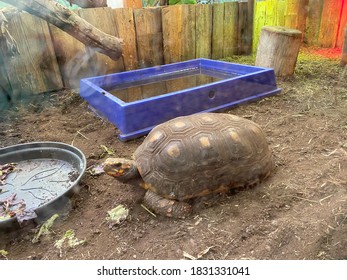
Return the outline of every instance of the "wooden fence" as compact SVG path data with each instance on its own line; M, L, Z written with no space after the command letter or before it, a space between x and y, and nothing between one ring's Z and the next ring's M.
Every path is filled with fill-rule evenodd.
M26 13L19 13L9 18L9 30L18 43L20 55L9 57L4 54L0 54L2 79L0 78L1 90L11 94L14 99L19 99L22 93L37 93L60 89L64 87L71 88L78 88L80 78L164 64L200 57L212 58L217 59L235 54L245 54L251 52L252 29L248 28L253 23L253 14L247 13L247 3L242 2L208 5L182 5L163 7L138 9L126 8L118 9L106 8L84 9L78 10L79 15L86 20L105 32L124 39L123 57L119 60L115 61L86 47L76 39L57 28L38 18Z
M308 45L329 48L342 47L344 36L344 29L347 23L347 1L343 0L255 0L254 31L253 49L255 50L258 42L261 27L265 25L276 26L283 26L300 30L304 35L304 40Z
M115 61L86 47L68 34L38 18L26 13L18 13L9 18L9 30L18 43L20 54L11 58L0 50L0 104L2 97L11 95L12 99L20 99L23 94L45 92L65 88L78 88L80 78L176 62L201 57L218 59L236 54L249 54L252 50L252 40L257 43L261 27L265 25L281 25L307 31L305 35L307 42L324 46L342 46L342 27L346 25L346 16L340 16L337 24L332 9L327 3L341 1L340 12L347 16L347 1L337 0L325 1L322 9L313 9L307 13L301 14L305 3L311 5L324 2L322 0L255 0L207 5L180 5L163 7L136 9L128 8L116 9L106 8L84 9L78 10L79 15L105 32L124 39L123 57L119 60ZM329 26L323 19L329 16L335 22L333 36L327 31Z

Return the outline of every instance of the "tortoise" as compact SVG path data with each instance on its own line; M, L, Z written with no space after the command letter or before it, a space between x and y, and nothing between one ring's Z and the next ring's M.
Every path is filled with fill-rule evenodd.
M252 121L238 116L226 113L199 113L193 115L177 117L154 127L142 143L133 154L133 160L121 158L107 158L103 164L103 168L106 174L110 175L122 182L140 186L147 190L144 197L144 204L156 213L175 218L186 218L192 211L191 199L215 193L222 193L234 188L251 187L259 184L270 175L273 168L272 154L264 133L260 126Z

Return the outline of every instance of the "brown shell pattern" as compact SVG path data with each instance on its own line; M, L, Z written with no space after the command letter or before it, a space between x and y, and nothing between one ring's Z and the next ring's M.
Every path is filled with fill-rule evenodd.
M231 114L213 113L201 113L189 116L179 117L157 126L151 131L143 143L134 153L134 158L142 178L150 188L163 197L180 200L185 200L193 197L206 195L215 192L222 192L232 188L236 188L256 184L269 175L273 167L272 155L265 136L261 128L254 122Z

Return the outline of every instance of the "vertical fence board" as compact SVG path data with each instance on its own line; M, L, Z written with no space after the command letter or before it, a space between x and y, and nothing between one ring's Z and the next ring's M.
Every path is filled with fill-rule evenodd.
M212 32L212 5L197 4L196 7L196 43L195 47L196 51L196 58L211 58Z
M342 0L331 0L329 1L324 1L324 4L322 12L320 28L318 39L318 45L321 47L335 47L336 43L337 36L338 30L338 24L340 19L340 15Z
M248 33L248 26L253 23L249 23L248 12L248 6L247 2L239 2L238 15L238 54L241 55L245 54L248 52L249 44L248 38L253 35Z
M211 55L212 59L218 59L223 58L223 43L224 45L223 39L224 17L224 4L222 3L215 3L217 4L213 4L213 16L212 37L212 53Z
M266 25L266 10L267 8L265 0L256 0L255 7L254 29L253 34L253 51L256 52L258 43L259 41L260 34L262 27Z
M347 0L343 1L343 7L341 7L341 15L339 27L338 36L336 44L336 47L342 48L344 40L345 32L345 28L347 28Z
M343 66L347 65L347 27L346 25L344 36L344 41L342 49L342 53L341 58L340 65Z
M144 9L135 9L134 12L135 23L136 29L137 45L139 61L139 66L142 68L164 64L163 38L162 19L161 8L146 8ZM156 85L151 84L140 87L142 91L141 98L145 98L153 96L156 92L156 90L166 92L165 83L160 83ZM135 94L139 94L138 92Z
M142 8L143 4L142 6L142 0L124 0L123 3L124 7L127 8Z
M296 29L300 30L302 33L303 34L305 33L306 23L308 8L308 6L309 0L297 0L299 1L297 13L298 14L297 21L297 25Z
M78 11L78 12L81 17L99 29L108 34L114 36L119 37L116 25L114 21L112 9L108 7L104 8L82 9ZM88 51L91 57L89 63L93 65L98 65L95 69L96 72L95 75L100 75L118 72L124 71L123 57L115 61L108 57L89 48L88 47Z
M265 2L266 8L266 25L269 25L274 26L276 22L277 18L277 0L268 0Z
M276 22L275 26L285 26L285 16L286 4L286 0L279 0L277 4Z
M318 37L321 19L322 10L323 6L324 0L309 0L308 12L307 17L306 23L305 38L305 42L309 45L317 45L318 41Z
M123 59L125 70L132 70L138 68L138 58L136 44L136 35L134 18L133 13L133 8L119 8L113 10L114 18L119 37L123 39L124 44L122 49L123 51Z
M13 93L6 68L6 63L5 63L3 58L8 54L3 54L3 48L2 44L5 43L5 44L7 43L2 40L0 42L0 111L8 107L9 104L12 98Z
M246 55L250 55L252 52L253 39L254 19L254 5L255 1L253 0L248 0L247 3L247 22L245 39L244 44L244 54Z
M165 64L167 64L196 58L196 38L197 34L196 27L197 29L196 16L196 5L176 5L163 8L162 12L163 18L163 30L164 52ZM196 85L194 76L189 79L178 79L166 81L166 87L168 92L178 91L188 85L192 87Z
M164 54L164 58L165 64L173 63L181 61L181 36L183 27L182 24L182 5L173 5L175 6L170 6L162 8L162 20L163 34ZM195 48L195 44L193 47Z
M162 23L161 8L147 8L143 9L134 9L134 15L136 30L137 48L140 68L148 67L157 65L161 65L164 63L163 54L163 40Z
M192 59L196 58L196 19L195 15L196 11L195 6L197 5L175 5L173 6L165 7L162 11L163 33L164 55L164 60L166 64L171 63Z
M85 45L67 33L56 27L52 25L49 25L52 36L52 40L54 47L64 86L68 88L79 88L79 83L80 79L85 77L92 76L95 71L91 71L92 66L88 63L89 59L88 60L89 55L86 50Z
M287 3L285 13L285 21L284 26L290 28L300 30L304 35L306 22L308 4L309 0L286 0Z
M192 59L196 58L196 47L195 49L196 43L196 5L182 5L182 21L181 46L181 56L180 61L183 61Z
M224 44L223 45L223 56L226 57L231 56L237 54L238 50L238 3L236 2L227 2L223 5L225 5L224 18L224 23L223 40Z
M288 0L286 1L285 20L285 24L284 26L289 28L296 29L298 24L297 25L298 13L298 0Z
M47 22L25 13L20 13L9 19L9 31L17 42L19 48L20 54L12 58L7 56L3 57L9 80L12 89L13 99L19 100L23 95L35 93L46 92L63 88L62 81L53 46Z

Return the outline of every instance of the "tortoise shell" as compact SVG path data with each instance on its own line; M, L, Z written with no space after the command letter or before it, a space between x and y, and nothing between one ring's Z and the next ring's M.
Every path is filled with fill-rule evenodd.
M261 128L255 123L244 118L229 114L215 113L201 113L188 116L178 117L155 127L137 149L134 154L134 160L147 188L163 197L180 201L217 192L224 192L232 188L238 188L258 184L269 175L273 167L272 155L265 136Z

